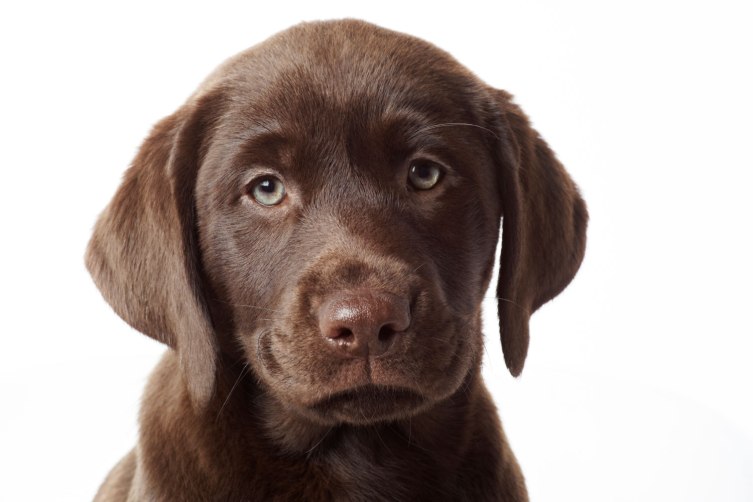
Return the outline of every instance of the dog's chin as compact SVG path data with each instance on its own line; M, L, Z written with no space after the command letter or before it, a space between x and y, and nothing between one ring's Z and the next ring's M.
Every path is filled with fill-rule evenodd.
M394 421L407 418L416 414L428 407L430 403L426 397L411 389L370 384L335 393L306 407L306 414L322 423L332 425L336 424L367 425Z

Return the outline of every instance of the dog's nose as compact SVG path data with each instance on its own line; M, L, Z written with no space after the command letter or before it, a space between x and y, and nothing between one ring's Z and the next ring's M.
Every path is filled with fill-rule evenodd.
M399 335L407 329L411 322L408 302L405 298L385 292L369 292L338 292L325 298L319 310L319 325L321 333L338 354L347 357L377 357L387 352Z

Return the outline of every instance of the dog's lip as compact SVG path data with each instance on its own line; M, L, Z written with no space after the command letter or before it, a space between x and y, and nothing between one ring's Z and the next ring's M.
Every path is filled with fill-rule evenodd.
M314 405L318 406L335 403L342 401L347 401L364 398L377 399L381 399L386 398L393 399L415 398L423 400L423 398L417 391L404 387L400 387L385 385L371 384L367 384L334 393L319 401Z
M351 416L368 421L376 419L403 413L420 407L427 400L424 396L415 390L404 387L368 384L334 393L314 403L309 408L324 414L334 414L342 416Z

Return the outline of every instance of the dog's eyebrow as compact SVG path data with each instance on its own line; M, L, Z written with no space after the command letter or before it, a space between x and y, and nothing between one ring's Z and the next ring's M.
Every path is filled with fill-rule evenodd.
M233 135L231 139L239 143L244 144L259 140L283 139L286 130L280 122L276 120L265 120L257 119L243 125L243 130Z
M448 122L444 123L440 123L426 126L414 132L410 137L412 139L422 134L436 129L448 127L472 127L477 128L486 132L499 139L499 136L492 130L486 127L471 123L457 122Z
M441 136L446 138L447 132L442 131L443 129L464 128L474 128L490 134L495 138L500 139L496 132L484 126L470 122L444 119L426 111L409 106L409 107L387 110L381 117L382 122L388 124L393 131L399 131L406 140L413 143L426 143L430 144L440 140Z
M233 142L236 146L233 162L240 165L247 165L253 162L257 162L277 164L285 163L288 158L291 139L276 122L269 123L255 122L240 134L233 135Z

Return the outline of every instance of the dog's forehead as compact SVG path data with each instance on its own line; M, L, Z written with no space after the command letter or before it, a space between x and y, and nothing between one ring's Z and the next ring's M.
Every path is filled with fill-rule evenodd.
M220 86L233 102L233 116L227 118L243 129L249 123L276 122L287 127L306 126L308 131L322 127L322 119L327 118L331 127L334 118L348 124L411 110L421 113L431 121L471 120L467 113L481 86L478 79L445 52L422 40L361 22L348 20L302 24L285 31L227 61L202 85L199 94Z
M298 25L227 61L207 80L199 93L218 91L224 105L215 125L205 161L204 177L226 179L225 173L233 172L242 177L251 165L292 172L312 180L311 187L323 184L331 174L362 173L384 180L414 153L419 151L441 156L443 152L466 151L466 156L483 151L488 139L489 104L491 100L485 85L448 54L422 40L357 21L339 21ZM478 127L448 127L473 124Z

